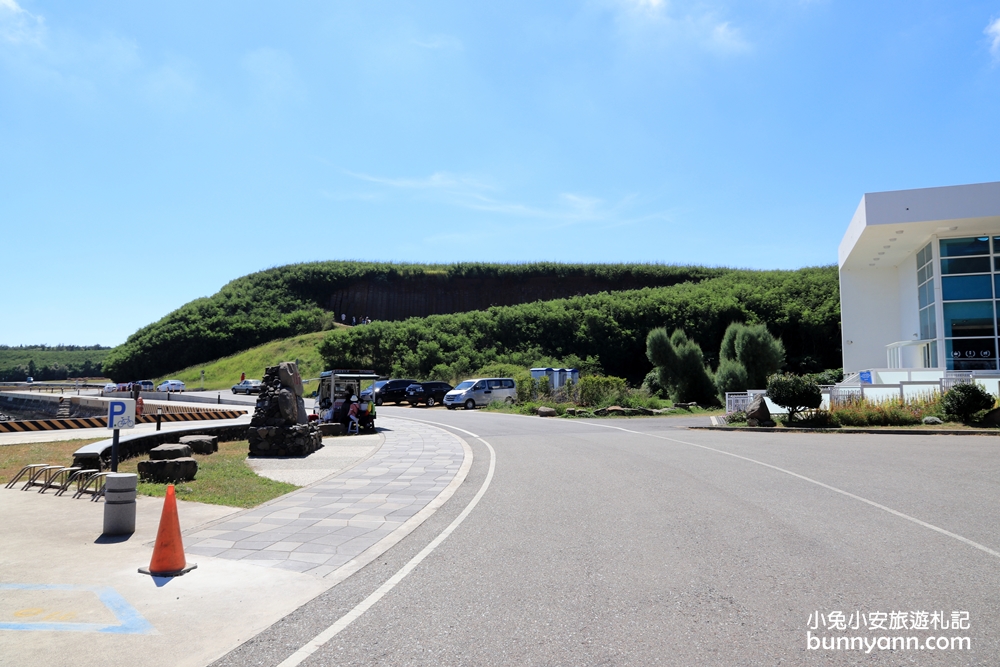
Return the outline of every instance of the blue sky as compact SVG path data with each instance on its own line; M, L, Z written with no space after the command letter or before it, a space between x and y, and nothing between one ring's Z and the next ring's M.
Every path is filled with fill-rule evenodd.
M782 268L835 263L837 245L863 192L1000 180L1000 2L909 2L613 0L485 3L369 2L62 3L43 0L0 0L0 234L4 283L0 344L119 344L132 332L193 298L212 294L232 278L275 265L312 260L653 262Z

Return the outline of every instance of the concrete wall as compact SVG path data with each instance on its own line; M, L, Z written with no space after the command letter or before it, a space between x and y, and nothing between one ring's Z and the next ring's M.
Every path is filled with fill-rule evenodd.
M899 273L895 268L860 270L841 269L840 277L842 321L842 344L845 374L872 368L884 368L887 364L886 345L900 340L901 304ZM915 290L912 299L916 300Z

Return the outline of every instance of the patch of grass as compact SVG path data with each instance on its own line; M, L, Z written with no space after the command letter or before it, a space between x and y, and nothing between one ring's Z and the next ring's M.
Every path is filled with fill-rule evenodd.
M193 455L198 463L198 471L195 480L175 484L177 499L243 508L250 508L295 490L297 486L259 476L247 465L248 441L219 442L219 451L210 455ZM144 495L159 497L165 496L166 485L139 481L138 492ZM119 472L137 472L138 457L121 462Z
M204 386L206 390L228 390L235 384L239 382L241 373L246 373L248 379L261 379L264 369L283 361L292 361L299 360L299 372L303 379L316 378L325 368L317 347L328 331L305 334L273 341L236 354L178 371L154 380L156 385L166 379L177 379L184 382L190 391L201 387L200 371L205 370L205 379ZM314 383L310 389L308 384L306 389L311 392L315 387ZM339 324L335 328L342 328Z
M95 438L93 439L82 439L0 446L0 479L5 484L26 465L38 463L67 466L72 465L73 453L82 446L107 438Z

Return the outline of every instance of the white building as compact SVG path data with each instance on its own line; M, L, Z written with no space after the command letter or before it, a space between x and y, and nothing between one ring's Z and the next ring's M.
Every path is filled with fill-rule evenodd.
M863 373L861 381L876 384L931 380L965 371L980 376L999 375L997 334L1000 315L1000 183L979 184L864 194L839 248L844 374Z

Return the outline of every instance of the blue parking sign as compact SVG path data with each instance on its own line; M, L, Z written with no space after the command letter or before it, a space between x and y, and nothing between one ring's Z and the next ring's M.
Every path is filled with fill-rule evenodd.
M115 399L108 402L108 410L107 429L130 429L135 427L135 400L131 399Z

